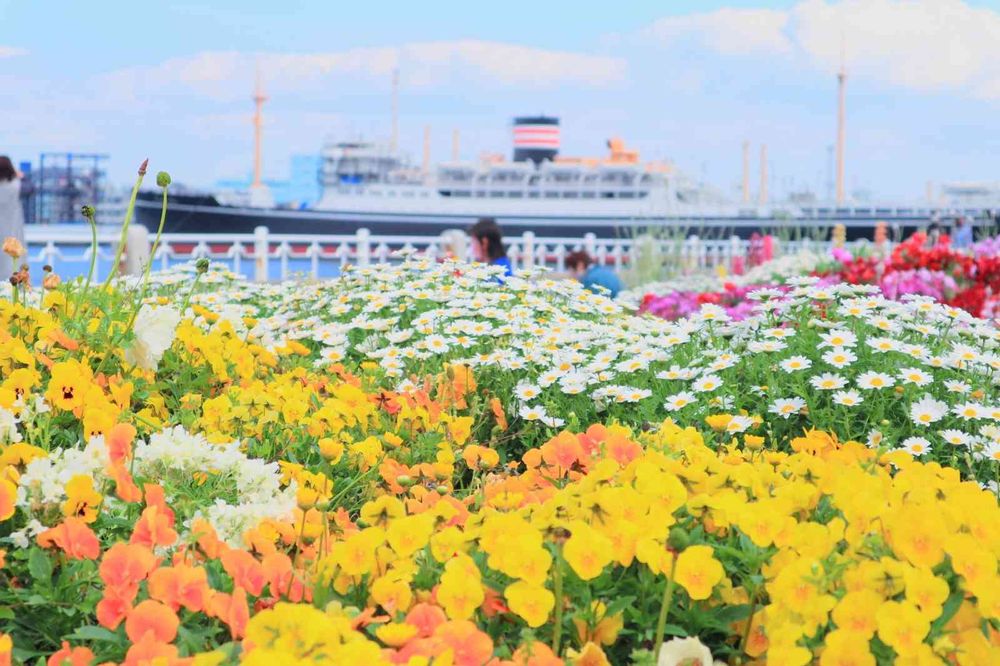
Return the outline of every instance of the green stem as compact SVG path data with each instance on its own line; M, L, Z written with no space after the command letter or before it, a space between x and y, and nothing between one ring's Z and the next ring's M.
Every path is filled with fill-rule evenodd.
M754 589L751 595L750 613L747 621L747 625L744 631L740 644L739 650L741 660L745 653L746 649L753 624L753 621L756 610L757 603L756 594L756 589Z
M78 295L76 306L73 311L74 315L78 313L82 307L84 297L90 286L96 269L96 263L98 252L98 245L96 221L93 215L89 210L85 212L85 216L90 226L92 239L90 263L86 280Z
M152 266L161 238L165 222L167 207L167 187L163 187L163 199L161 211L161 217L157 231L139 289L139 297L134 311L126 327L129 331L132 327L145 298Z
M180 310L181 317L183 316L187 309L190 303L191 298L200 280L202 273L197 273L194 281L190 289L187 294Z
M656 660L658 661L662 646L666 623L673 596L674 586L674 576L676 564L676 555L672 560L670 573L668 577L667 584L665 588L657 623L656 632L654 639L655 652Z
M558 657L560 653L560 642L561 644L563 605L562 601L563 593L563 567L562 544L556 544L556 558L554 570L554 585L555 607L554 627L553 631L552 646L553 653Z
M146 172L148 160L145 160L139 168L137 179L132 191L123 224L117 251L108 276L104 284L104 288L108 289L117 270L121 256L124 250L128 229L133 215L138 192Z

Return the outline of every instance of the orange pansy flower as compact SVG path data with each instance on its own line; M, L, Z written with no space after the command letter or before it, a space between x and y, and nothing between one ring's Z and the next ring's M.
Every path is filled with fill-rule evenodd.
M114 631L125 618L131 609L131 603L138 591L138 585L130 586L124 586L119 588L109 587L105 589L104 596L96 605L96 616L100 625L110 630Z
M114 463L120 462L130 457L132 450L132 444L137 432L133 425L126 423L118 423L111 427L105 435L105 441L111 461Z
M80 646L71 648L67 641L62 641L61 649L51 655L47 661L47 666L89 666L95 658L94 653L88 648Z
M217 618L229 625L231 637L235 640L243 637L249 620L249 608L244 588L236 586L232 594L216 592L209 598L205 613Z
M431 636L439 625L446 621L446 616L444 612L440 607L430 603L422 602L414 605L406 615L405 622L418 628L420 637L427 637Z
M480 666L488 661L492 655L494 645L492 639L472 622L467 620L454 620L440 624L435 631L434 638L439 640L445 649L450 648L453 653L455 666Z
M204 568L181 564L173 567L163 567L153 571L149 578L148 589L151 597L168 605L172 610L176 611L182 606L190 611L199 612L204 608L210 590L205 569Z
M55 545L64 551L70 559L96 559L100 554L100 544L96 535L81 518L69 517L59 526L47 530L38 535L37 540L39 545L45 548Z
M235 586L244 587L252 596L259 596L264 586L267 581L261 564L248 552L237 549L231 549L222 553L220 558L226 572L232 577Z
M103 556L99 571L101 578L107 587L114 588L124 588L133 587L146 578L157 565L157 559L149 548L141 545L117 542Z
M150 635L157 641L168 643L176 637L179 621L176 613L164 604L158 601L148 599L141 602L128 614L125 624L126 633L131 642L136 643Z
M178 649L174 646L166 642L157 640L153 633L148 633L139 641L134 643L127 653L123 666L159 666L164 664L172 665L177 663Z
M151 505L144 509L134 528L130 543L142 545L149 547L160 546L170 546L174 544L178 537L177 533L173 528L174 521L173 512L158 505Z
M115 487L116 495L125 502L134 503L141 501L143 496L141 491L135 483L130 473L121 462L117 463L113 463L108 469L109 475L115 483Z

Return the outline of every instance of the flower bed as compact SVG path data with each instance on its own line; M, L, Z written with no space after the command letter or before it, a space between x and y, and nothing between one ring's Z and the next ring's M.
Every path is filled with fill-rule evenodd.
M997 329L962 310L918 297L891 302L870 286L792 278L783 290L751 290L741 322L711 302L675 322L636 316L573 283L521 276L499 284L491 267L414 262L349 271L335 282L252 285L204 266L87 290L78 282L35 292L18 285L17 301L0 299L0 556L0 663L119 663L652 664L714 659L730 663L990 663L1000 656L997 560L1000 538L996 480L1000 457Z

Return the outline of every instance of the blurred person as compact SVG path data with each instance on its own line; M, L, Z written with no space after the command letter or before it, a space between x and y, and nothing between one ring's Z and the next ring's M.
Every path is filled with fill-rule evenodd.
M941 228L939 224L936 220L932 220L927 232L926 241L926 247L933 248L937 246L941 239Z
M21 174L15 168L10 158L4 155L0 155L0 242L9 237L13 237L23 245L24 241L24 223L23 208L20 196L21 188Z
M972 246L973 242L973 232L972 225L964 218L961 217L956 219L954 232L952 239L952 246L957 249L966 249Z
M506 253L506 249L503 243L501 230L493 218L481 218L469 229L468 234L471 240L473 255L476 261L504 267L504 276L513 276L512 265Z
M606 266L595 263L588 253L584 251L576 251L569 254L565 259L566 269L572 277L578 280L586 288L596 293L604 293L598 287L606 289L610 298L615 298L621 290L621 281L612 269Z

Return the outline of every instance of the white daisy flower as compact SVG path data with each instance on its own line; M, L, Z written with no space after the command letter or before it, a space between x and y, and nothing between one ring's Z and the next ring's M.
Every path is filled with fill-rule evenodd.
M833 403L844 406L855 406L861 404L863 401L863 396L858 391L852 390L845 391L838 391L833 394Z
M795 335L795 330L791 328L772 328L765 332L766 336L771 338L782 339L791 337Z
M906 451L915 457L919 457L929 452L931 447L930 443L925 437L913 436L905 439L901 442L900 448Z
M771 353L781 351L787 348L787 344L781 340L775 340L771 340L753 341L747 344L747 350L752 353Z
M851 350L835 348L826 352L821 356L822 360L838 369L844 368L854 363L857 359L856 355Z
M910 405L910 412L911 420L917 425L927 426L931 423L938 421L948 413L948 404L937 400L927 393L920 400Z
M967 402L954 406L952 409L953 414L965 420L969 420L983 418L986 414L983 405L973 402Z
M944 386L949 392L961 394L968 394L971 390L971 386L966 382L955 380L944 381Z
M525 383L519 383L515 389L515 394L518 399L527 402L539 396L542 392L541 388L536 385Z
M956 446L968 446L972 440L971 436L963 431L952 429L948 429L940 431L939 434L946 443Z
M1000 442L994 441L990 441L981 449L976 451L975 454L977 458L996 462L1000 462Z
M864 373L857 378L857 384L861 389L870 390L876 390L893 387L895 381L892 377L884 373L869 371Z
M772 405L768 411L786 419L794 414L798 414L806 404L804 400L800 398L793 398L789 399L777 399Z
M687 406L696 402L696 397L690 392L683 391L667 397L664 404L665 409L672 412L680 410Z
M741 415L734 415L726 426L726 432L732 434L742 433L754 425L754 420L749 417Z
M902 382L919 386L924 386L931 383L933 379L932 375L918 368L909 367L901 369L897 375Z
M855 346L857 342L857 338L853 332L840 329L834 329L834 330L821 334L820 337L822 341L819 347L846 348Z
M884 436L882 432L876 429L872 429L868 434L866 442L867 446L871 448L879 448L884 440Z
M714 391L723 385L721 378L713 374L709 374L703 376L695 381L692 386L693 390L700 393Z
M885 337L875 337L867 339L866 344L878 353L885 353L898 350L900 348L900 344L896 339Z
M549 417L544 407L538 406L523 405L520 408L518 413L520 417L526 421L542 421Z
M809 369L812 365L812 361L804 356L798 355L796 356L792 356L781 362L780 366L782 370L790 373L801 370Z
M566 423L563 419L552 416L546 416L540 420L547 426L551 428L557 428L562 426Z
M824 373L810 378L810 384L815 388L819 390L837 390L842 388L847 385L847 380L843 377L834 373Z

